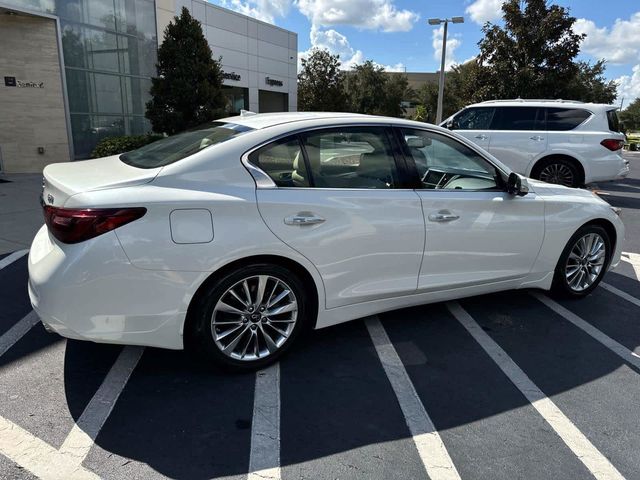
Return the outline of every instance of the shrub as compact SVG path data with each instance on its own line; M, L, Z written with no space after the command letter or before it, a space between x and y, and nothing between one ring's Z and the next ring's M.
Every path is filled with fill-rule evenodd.
M154 134L148 134L142 135L117 136L107 137L99 141L91 154L91 158L97 158L115 155L136 149L160 139L164 137L162 135Z

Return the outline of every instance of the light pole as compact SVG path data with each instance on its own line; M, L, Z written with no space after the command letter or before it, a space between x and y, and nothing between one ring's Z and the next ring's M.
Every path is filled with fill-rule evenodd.
M455 23L464 23L464 17L453 17L444 19L436 18L432 18L428 20L429 25L437 25L444 24L441 64L439 78L439 87L436 118L436 124L438 125L442 122L443 102L444 85L445 75L445 68L446 46L448 26L448 22Z

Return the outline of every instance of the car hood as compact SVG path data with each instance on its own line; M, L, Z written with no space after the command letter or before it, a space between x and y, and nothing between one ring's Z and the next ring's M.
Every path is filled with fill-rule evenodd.
M527 182L531 190L544 198L555 197L565 197L575 199L580 199L584 201L588 199L600 203L609 204L607 202L590 190L566 187L561 185L552 184L529 178L527 178Z

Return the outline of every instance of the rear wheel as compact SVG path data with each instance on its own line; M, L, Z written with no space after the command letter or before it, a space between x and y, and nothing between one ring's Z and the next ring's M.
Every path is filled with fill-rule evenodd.
M611 257L611 244L610 239L605 229L596 225L588 225L581 228L571 237L560 258L556 267L552 290L556 293L566 297L580 298L586 296L597 287L605 273Z
M297 275L285 268L267 263L243 267L217 281L196 299L192 328L189 333L191 342L203 357L236 369L245 370L261 368L275 361L286 352L307 323L307 295L303 285Z
M573 161L563 158L550 158L543 161L535 167L531 175L534 178L548 183L557 184L569 187L580 187L582 182L581 175Z

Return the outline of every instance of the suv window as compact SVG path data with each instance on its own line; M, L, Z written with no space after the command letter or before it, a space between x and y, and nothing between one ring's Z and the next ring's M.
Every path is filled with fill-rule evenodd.
M307 132L300 135L307 158L313 181L313 186L323 188L372 188L385 189L394 188L398 183L398 174L391 144L384 128L372 127L347 127Z
M620 132L620 125L619 118L617 112L617 110L609 110L606 112L608 123L608 124L610 131L615 132Z
M581 109L563 108L547 108L547 131L567 131L575 128L586 120L592 114L586 110Z
M301 148L300 143L297 137L289 138L274 142L268 145L251 154L251 162L263 170L274 182L278 187L309 187L311 184Z
M491 126L491 130L511 130L526 131L543 129L543 120L544 110L536 107L497 107L495 115Z
M455 189L474 190L495 189L498 185L498 173L495 167L473 150L458 141L444 135L428 131L412 129L400 129L405 142L405 150L409 152L413 159L424 189Z
M477 108L469 108L464 110L454 117L453 122L453 129L468 130L489 130L494 114L495 109L487 107L479 107Z

